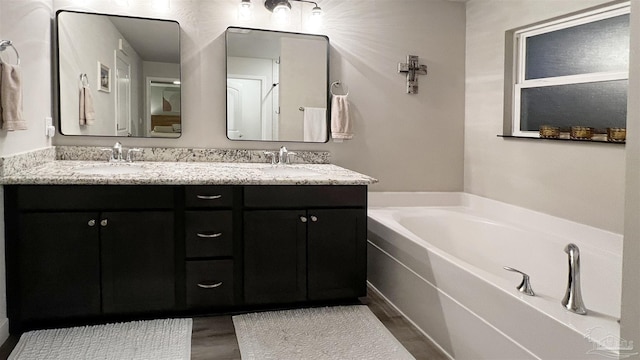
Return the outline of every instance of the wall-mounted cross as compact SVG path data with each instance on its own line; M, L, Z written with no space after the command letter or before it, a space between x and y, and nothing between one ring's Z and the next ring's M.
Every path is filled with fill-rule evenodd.
M419 65L419 57L414 55L407 55L407 63L398 63L398 73L406 73L407 87L407 94L417 94L419 89L418 84L418 75L427 75L427 65Z

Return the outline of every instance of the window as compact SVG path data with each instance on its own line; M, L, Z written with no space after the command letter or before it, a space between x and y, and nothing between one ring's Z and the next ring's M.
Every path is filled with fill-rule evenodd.
M507 54L505 83L505 135L539 137L540 125L552 125L565 132L572 126L593 127L596 133L606 132L606 128L626 128L626 118L629 54L629 2L614 5L514 30L507 32Z

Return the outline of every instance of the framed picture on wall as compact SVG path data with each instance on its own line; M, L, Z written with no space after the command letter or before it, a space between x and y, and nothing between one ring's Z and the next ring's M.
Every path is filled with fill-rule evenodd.
M105 92L111 92L111 70L108 66L103 64L98 60L98 90Z

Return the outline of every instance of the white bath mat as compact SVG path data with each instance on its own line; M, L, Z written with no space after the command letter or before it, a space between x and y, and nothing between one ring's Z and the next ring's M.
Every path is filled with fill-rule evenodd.
M290 360L311 359L315 360L330 359L392 359L396 360L415 359L393 336L366 306L361 305L289 310L246 314L233 317L242 360Z
M23 334L8 360L69 360L73 359L110 360L189 360L191 351L191 341L192 319L164 319L163 320L141 321L59 329L31 331Z

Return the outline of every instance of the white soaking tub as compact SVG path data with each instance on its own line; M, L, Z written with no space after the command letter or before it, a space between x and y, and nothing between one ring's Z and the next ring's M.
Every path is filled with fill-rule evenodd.
M619 336L621 283L622 235L613 233L522 208L464 193L370 193L368 217L368 282L450 356L460 359L605 359L634 352ZM588 314L580 315L567 311L561 304L568 282L568 257L563 249L570 242L580 247L582 295ZM503 270L503 266L510 266L530 275L535 297L528 296L516 291L521 275Z

